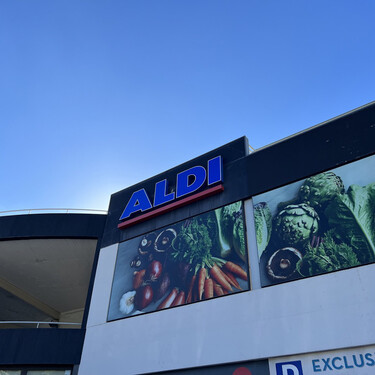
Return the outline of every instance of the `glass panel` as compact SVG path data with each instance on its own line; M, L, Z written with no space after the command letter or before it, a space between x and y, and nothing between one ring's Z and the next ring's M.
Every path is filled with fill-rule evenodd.
M19 375L21 374L21 370L0 370L0 375Z

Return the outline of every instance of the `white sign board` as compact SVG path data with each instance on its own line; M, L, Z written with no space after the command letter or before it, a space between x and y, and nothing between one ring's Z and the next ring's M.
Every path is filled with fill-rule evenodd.
M357 348L347 349L325 352L321 352L309 354L275 358L269 360L270 372L271 375L323 375L327 374L334 375L373 375L375 372L375 346L366 346Z

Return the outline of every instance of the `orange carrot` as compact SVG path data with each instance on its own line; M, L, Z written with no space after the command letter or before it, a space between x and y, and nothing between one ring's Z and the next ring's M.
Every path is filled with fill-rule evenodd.
M197 302L198 300L198 293L197 288L195 285L193 288L192 298L192 302Z
M202 267L199 272L198 279L198 296L199 300L202 300L202 297L204 289L204 285L206 277L206 269L203 267Z
M215 263L211 269L210 268L210 273L213 279L221 286L228 291L232 291L232 287L231 286L225 277L223 273L219 267L218 267Z
M157 310L158 310L170 307L171 305L174 301L177 296L178 292L178 290L177 288L173 288L169 295L165 298L157 308Z
M223 270L223 272L226 276L229 283L236 288L240 290L242 290L242 289L238 282L232 273L226 270Z
M180 292L174 300L171 305L171 307L182 305L185 303L185 293L184 291L180 291Z
M232 280L230 278L226 273L225 271L221 269L223 275L230 285L235 287L235 285L234 285Z
M211 278L207 278L205 281L204 290L204 295L205 299L209 299L213 297L213 280Z
M240 278L246 281L248 280L248 277L246 271L245 271L238 265L232 262L228 261L224 264L224 268L231 272Z
M187 296L186 301L186 303L190 303L192 300L193 290L196 278L196 275L193 275L191 280Z
M224 295L224 294L223 290L219 284L214 283L213 286L214 291L216 296L220 296Z

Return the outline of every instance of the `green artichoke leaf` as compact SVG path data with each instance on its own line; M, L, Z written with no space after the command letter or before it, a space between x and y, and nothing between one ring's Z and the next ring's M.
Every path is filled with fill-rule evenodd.
M329 203L333 199L339 194L344 193L344 186L343 182L341 178L331 171L327 172L324 172L313 176L306 179L300 188L298 196L301 203L305 203L309 205L319 212L319 213L326 208Z
M375 261L375 182L363 187L356 185L351 185L346 194L340 194L329 204L325 212L329 223L336 231L339 237L351 247L353 248L360 262L365 263Z
M312 236L318 232L319 226L319 216L313 208L306 204L302 203L297 205L290 205L278 213L274 221L274 227L277 235L282 244L298 247L308 242Z

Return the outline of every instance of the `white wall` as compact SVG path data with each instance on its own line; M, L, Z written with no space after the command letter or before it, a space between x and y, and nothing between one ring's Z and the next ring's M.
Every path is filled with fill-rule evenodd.
M109 374L113 375L135 374L222 363L290 355L371 344L375 344L375 265L370 265L241 293L193 304L107 323L106 320L117 250L117 244L101 250L93 293L79 375ZM252 247L253 240L249 243L250 251L255 251Z

